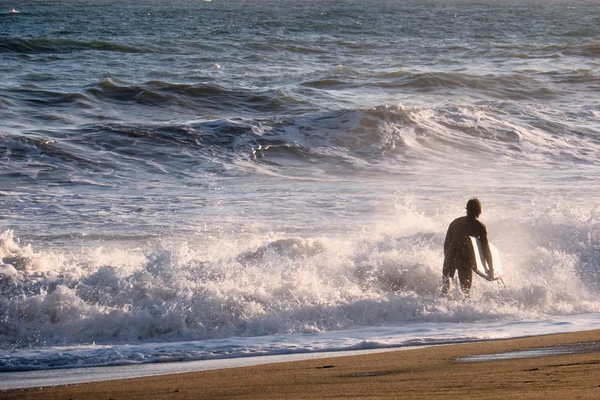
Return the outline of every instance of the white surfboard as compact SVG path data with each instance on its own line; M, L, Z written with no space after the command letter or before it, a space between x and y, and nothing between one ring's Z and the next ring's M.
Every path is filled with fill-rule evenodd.
M498 250L490 243L489 245L493 263L493 271L490 269L485 260L483 252L478 238L470 236L475 262L473 269L477 274L489 281L492 281L501 279L503 271L501 262Z

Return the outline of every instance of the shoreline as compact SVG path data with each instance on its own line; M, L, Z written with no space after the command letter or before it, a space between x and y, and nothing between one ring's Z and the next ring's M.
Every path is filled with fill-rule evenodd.
M270 364L323 359L336 357L345 357L375 353L390 352L415 349L425 347L430 347L439 345L425 345L421 346L395 347L357 350L336 351L258 356L175 362L135 364L110 366L97 366L9 372L0 373L0 393L16 390L38 389L53 387L122 380L146 378L154 376L161 376L217 370L225 370L235 368L242 368ZM19 385L10 385L18 380Z
M1 399L134 399L146 397L156 399L192 399L231 398L250 399L273 398L336 398L343 397L382 398L504 398L512 396L523 398L597 398L600 394L600 330L566 333L407 349L383 352L329 357L196 372L191 372L41 388L19 389L0 392ZM526 356L515 358L494 359L493 355L520 352ZM465 362L458 359L482 355L482 360ZM543 348L540 356L528 351Z

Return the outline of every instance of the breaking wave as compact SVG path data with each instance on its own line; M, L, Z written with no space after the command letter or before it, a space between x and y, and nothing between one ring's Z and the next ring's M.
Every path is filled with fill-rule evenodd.
M466 160L475 164L485 160L489 165L532 166L554 170L566 160L574 165L570 173L585 176L588 167L595 165L600 143L593 126L598 112L583 110L577 115L536 115L537 111L529 111L536 120L532 123L525 122L521 109L514 103L492 103L479 106L455 106L435 108L384 106L361 110L341 110L291 117L268 117L257 119L201 119L184 123L124 123L114 122L90 124L67 130L44 130L21 136L0 134L0 161L10 169L26 175L29 169L39 170L40 162L62 169L66 166L80 172L121 170L125 173L141 169L152 175L168 173L185 176L199 170L228 172L233 170L252 173L259 172L257 164L283 175L294 168L319 171L327 167L330 173L341 174L368 171L390 173L404 173L410 170L432 171L443 165L450 170L464 168ZM176 89L171 87L162 94L143 95L144 101L164 101L168 93L194 91L222 96L232 96L226 89L209 86L205 88L182 86ZM144 91L129 87L122 90L112 83L106 83L115 100L139 97ZM49 97L48 101L54 104L59 97L69 101L85 102L100 94L95 89L86 95ZM580 124L572 123L575 118Z
M596 294L600 283L600 223L597 210L574 212L568 206L538 210L523 221L512 216L487 222L495 243L503 255L506 289L479 281L474 285L473 302L441 300L438 295L444 226L449 216L427 216L406 202L393 223L379 223L349 237L327 236L316 238L286 237L271 239L259 236L244 239L232 237L208 237L197 243L173 241L143 250L109 247L99 247L56 253L21 244L10 230L0 235L0 318L3 322L0 344L3 348L50 345L139 343L317 332L414 322L472 322L502 319L533 319L547 316L600 312ZM516 234L523 240L514 242Z

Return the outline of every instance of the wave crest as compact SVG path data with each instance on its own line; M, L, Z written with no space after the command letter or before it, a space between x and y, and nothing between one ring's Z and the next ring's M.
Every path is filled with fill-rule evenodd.
M98 40L86 41L58 38L35 38L31 39L11 38L0 38L0 53L5 52L23 54L34 54L39 53L58 54L82 51L99 51L123 53L151 53L154 51L147 48L131 46L129 45Z
M258 236L245 240L222 237L204 240L200 246L179 241L144 250L93 248L83 253L79 250L57 254L24 246L7 230L0 237L0 312L6 327L0 335L1 346L27 346L42 342L51 345L82 343L125 343L203 339L323 331L419 321L484 321L506 318L522 319L600 311L595 292L600 280L598 273L600 226L597 220L576 218L566 210L540 210L525 220L508 218L486 221L504 260L506 290L477 279L470 303L443 301L438 297L441 275L443 232L446 225L406 204L398 210L398 221L378 224L367 230L342 237L301 238L297 237L266 238ZM451 218L440 216L444 223Z

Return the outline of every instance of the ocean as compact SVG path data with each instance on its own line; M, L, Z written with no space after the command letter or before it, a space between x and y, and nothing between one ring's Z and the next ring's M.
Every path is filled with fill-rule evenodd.
M598 328L600 317L600 3L593 1L330 0L0 1L0 389L39 385L40 376L58 384L68 374L78 374L80 382L103 371L136 374L161 365L164 371L269 360L268 356L306 357L512 337ZM450 221L464 214L466 201L476 195L483 204L482 221L503 258L504 285L475 277L471 297L465 300L454 285L449 298L440 297L444 237Z

